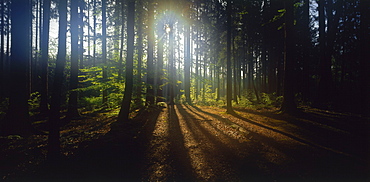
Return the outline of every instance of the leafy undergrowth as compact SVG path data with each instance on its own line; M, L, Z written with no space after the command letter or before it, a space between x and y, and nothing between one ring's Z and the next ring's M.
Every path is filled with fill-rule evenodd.
M25 173L32 173L32 170L37 166L45 162L47 151L47 140L48 136L46 131L47 125L45 120L41 120L33 123L34 128L43 131L25 138L18 135L12 135L0 138L0 162L0 178L4 180ZM115 120L115 111L109 111L111 112L101 113L71 121L61 127L61 153L67 158L73 156L78 149L87 147L92 142L110 131L110 126Z

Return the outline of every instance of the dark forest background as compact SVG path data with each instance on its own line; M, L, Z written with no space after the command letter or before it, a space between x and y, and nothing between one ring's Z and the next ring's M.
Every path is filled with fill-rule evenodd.
M118 121L128 121L131 113L139 109L151 107L165 102L169 104L180 103L221 106L226 107L228 112L233 112L232 106L247 107L281 107L281 112L290 114L297 113L301 107L315 107L320 109L361 114L369 114L370 76L369 68L370 48L370 1L364 0L189 0L69 0L0 0L0 131L2 135L29 135L36 132L31 125L36 118L47 117L51 156L58 150L59 130L59 123L67 119L78 118L87 113L109 110L117 110Z

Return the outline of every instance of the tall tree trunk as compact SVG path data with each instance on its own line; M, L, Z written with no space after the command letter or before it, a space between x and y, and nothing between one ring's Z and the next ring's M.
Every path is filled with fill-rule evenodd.
M175 78L174 55L174 36L173 23L175 22L169 22L169 26L170 30L169 35L169 67L168 71L169 75L169 101L168 101L170 105L173 105L174 103L175 92L174 94L175 87L175 82L176 78Z
M163 85L163 48L164 44L163 40L164 34L163 28L165 27L159 27L158 30L158 37L160 37L157 46L157 69L156 67L157 73L157 93L156 97L157 97L156 101L159 102L163 102L163 88L164 90L162 83Z
M309 9L310 11L310 0L306 0L304 1L303 10L303 21L302 19L303 28L302 32L303 32L303 60L303 69L302 90L302 96L305 101L309 100L310 98L310 68L310 58L311 54L310 25L310 20L309 15L310 17Z
M125 90L123 99L117 121L121 122L128 121L129 117L131 98L132 98L133 86L133 65L134 43L134 36L135 14L135 1L133 0L128 0L127 13L127 49L126 70L126 75Z
M50 25L49 27L50 21L50 11L51 1L49 0L44 0L43 5L43 18L41 37L41 60L40 64L41 72L41 86L40 93L41 97L40 106L40 111L45 114L49 110L48 105L48 53L49 45L48 47L49 39L49 33Z
M154 38L154 28L153 30L154 22L154 8L152 4L152 1L149 1L148 12L148 41L147 60L147 83L146 100L146 104L149 105L153 105L155 100L154 93L154 74L155 74L153 61L154 43L155 39Z
M227 113L232 113L234 112L232 106L232 71L231 52L231 35L232 27L231 11L232 13L231 4L231 0L228 0L227 3L227 71L226 69L227 73L227 99L226 97L227 105Z
M103 72L103 80L105 83L108 79L107 66L107 31L106 18L107 20L106 13L106 4L107 4L106 0L102 0L102 54ZM107 106L108 100L108 90L105 88L103 88L102 98L102 102L103 106Z
M92 65L91 62L91 36L90 32L91 34L90 23L91 23L90 20L90 10L91 6L90 2L91 4L90 0L88 0L87 3L87 18L88 16L87 21L88 29L87 36L87 40L88 46L87 44L88 50L87 48L88 52L88 61L87 65L90 67Z
M49 126L48 149L48 156L47 156L49 160L54 161L58 159L60 155L60 133L59 129L60 123L60 118L61 100L63 100L62 95L62 88L64 76L64 69L66 62L66 44L67 22L67 0L60 0L58 8L59 12L59 28L58 51L56 63L56 67L54 76L54 80L52 88L52 92L50 106Z
M30 23L31 18L30 14L31 10L31 6L30 1L18 0L13 0L11 4L11 44L11 52L10 75L10 85L9 105L5 120L2 127L0 127L2 134L14 134L27 135L31 134L31 124L29 118L28 100L29 98L29 68L31 47L30 46Z
M190 25L188 22L185 26L185 37L184 42L185 48L184 52L185 52L184 58L185 56L184 71L185 89L185 94L186 102L189 104L191 104L190 89L191 85L190 76L191 58L190 49ZM190 11L189 11L187 12L186 13L187 19L190 20Z
M363 97L363 99L361 103L360 102L361 108L361 112L365 114L369 115L370 105L369 106L370 98L369 94L370 92L370 70L369 62L370 54L370 30L369 32L370 26L370 1L366 0L360 0L360 11L361 15L360 20L360 47L359 52L360 50L359 56L360 54L360 63L361 67L360 72L361 87L360 85L361 91L361 97Z
M0 90L0 101L1 103L4 97L4 87L5 89L4 80L4 74L5 54L4 49L5 51L5 27L4 29L5 23L5 7L4 0L0 0L0 39L0 88L3 88L1 89Z
M281 107L281 111L285 113L294 113L296 110L296 105L294 97L294 84L295 80L294 76L295 60L296 62L294 52L295 52L294 33L294 7L293 9L294 4L294 0L287 0L285 3L286 14L285 15L285 40L284 49L285 47L284 56L284 71L283 96L283 101Z
M79 26L80 26L79 31L80 42L79 47L79 68L82 69L84 68L84 12L83 12L85 8L85 1L83 0L79 0L79 21L80 19Z
M125 9L125 4L123 0L121 2L121 18L122 16L121 22L122 20L121 29L121 36L120 45L119 60L118 64L119 68L118 73L118 79L122 79L123 69L123 59L124 43L124 35L125 19L124 13Z
M93 0L93 31L94 29L93 36L93 46L94 44L93 49L93 67L97 66L96 65L96 48L97 32L97 15L96 17L97 11L97 3L96 1L98 0Z
M137 8L138 15L137 30L137 43L138 61L137 68L136 95L135 93L136 97L135 102L138 108L142 106L142 82L141 78L142 68L143 46L143 35L144 37L143 28L143 16L144 16L143 12L144 10L142 6L138 7ZM149 7L153 5L149 4ZM151 25L150 22L149 25Z
M331 60L328 59L327 36L326 30L327 26L326 27L325 8L325 1L322 0L318 2L319 20L319 57L320 55L319 64L319 75L318 86L317 95L315 103L315 107L326 108L328 104L330 100L330 93L329 89L330 89L331 72L330 70Z
M77 20L79 19L78 14L78 2L78 0L71 1L71 24L70 28L71 32L71 67L69 93L68 107L68 111L67 116L70 118L78 117L79 116L78 107L78 93L76 90L78 87L78 73L79 69L78 64L78 44L79 36L78 27L79 23Z

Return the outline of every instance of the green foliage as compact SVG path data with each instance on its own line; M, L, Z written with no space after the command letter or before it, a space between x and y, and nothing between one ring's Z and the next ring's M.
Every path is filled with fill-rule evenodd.
M117 79L117 75L113 74L107 74L111 76L106 79L103 79L102 72L102 67L90 67L92 68L83 69L79 70L81 71L79 78L81 87L76 89L80 94L80 102L79 100L80 107L84 108L84 110L88 110L93 111L102 109L103 105L102 104L102 91L107 89L108 93L108 103L103 106L109 109L113 109L119 107L121 100L123 96L124 85L123 81ZM108 70L115 70L113 68Z
M33 94L32 92L28 101L29 109L30 113L29 111L30 116L33 116L38 110L41 98L39 97L41 96L39 92L34 92Z
M8 98L4 99L4 100L0 102L0 122L4 116L5 116L6 112L8 109L9 99Z
M260 96L261 94L260 102L257 102L257 99L254 93L250 90L249 91L245 93L240 97L238 105L242 107L278 107L281 105L283 96L277 96L276 93L269 94L267 93L261 93Z
M198 96L198 100L195 100L194 96L192 99L196 104L210 106L221 106L225 105L225 98L223 99L218 100L216 99L217 97L216 93L212 91L212 85L210 84L205 83L210 81L204 80L204 88L205 89L204 96L203 95L203 88L199 90ZM196 90L193 88L190 90L194 92ZM193 94L190 95L193 96L195 95ZM185 101L185 96L184 99Z
M267 93L261 93L261 101L260 105L263 105L265 107L279 107L281 105L283 98L282 96L277 96L276 93L269 94Z

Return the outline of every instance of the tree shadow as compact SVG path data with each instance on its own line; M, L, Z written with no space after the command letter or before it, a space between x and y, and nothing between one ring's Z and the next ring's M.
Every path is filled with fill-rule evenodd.
M29 181L29 179L40 181L141 181L143 169L143 163L145 159L145 148L149 141L149 137L153 130L157 119L162 109L158 108L150 111L143 111L131 120L123 123L115 122L111 124L111 129L107 134L96 140L91 141L90 144L83 148L78 149L75 155L69 158L65 158L59 165L54 168L50 168L45 165L41 165L34 173L20 177L16 181Z
M307 179L326 179L331 180L336 179L340 180L355 179L369 179L370 177L368 174L370 167L368 162L370 161L368 157L360 158L356 158L353 156L334 149L319 144L293 135L289 133L264 125L243 117L235 113L231 114L231 115L243 121L268 130L281 134L290 138L303 144L301 147L297 146L293 148L285 146L270 138L253 132L250 133L261 141L280 150L285 152L296 160L295 164L297 174L301 173L305 170L309 171L310 175ZM213 117L227 124L231 122L229 119L207 112L195 106L190 106L198 111ZM320 150L305 150L304 145ZM317 157L313 157L316 153ZM300 151L296 149L301 148ZM308 169L313 167L315 169ZM353 145L349 145L350 148ZM310 153L311 151L315 153Z
M363 157L367 157L370 150L370 143L368 139L370 137L369 126L370 125L360 121L361 118L354 116L338 113L327 113L323 111L300 111L300 114L294 115L284 115L265 112L259 112L249 109L237 108L236 110L241 112L250 113L264 117L268 117L273 119L286 121L286 122L296 126L296 129L292 129L291 133L294 133L305 136L306 139L296 140L309 145L343 154L354 156L357 160L361 161ZM254 122L237 114L232 115L249 123L262 125L261 124ZM298 138L296 137L292 139Z
M175 109L175 105L168 105L169 131L169 137L170 145L169 147L170 153L168 161L170 161L172 169L172 173L168 180L171 181L195 181L196 179L194 172L193 174L192 166L190 162L190 158L186 148L185 149L185 145L184 137L182 134L181 128L178 116Z

